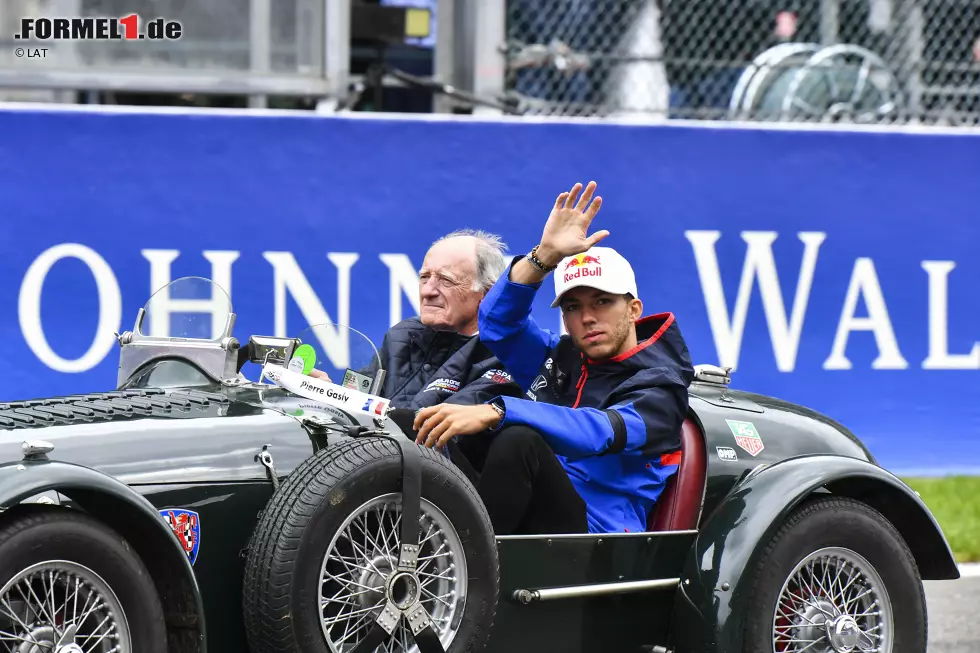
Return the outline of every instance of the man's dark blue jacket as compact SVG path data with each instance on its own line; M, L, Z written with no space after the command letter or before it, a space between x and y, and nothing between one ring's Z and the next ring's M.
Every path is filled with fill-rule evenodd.
M566 337L541 329L529 313L538 285L530 286L509 281L509 271L504 273L484 298L479 309L480 338L526 392L526 398L503 397L506 413L498 428L518 423L534 428L549 443L586 505L590 533L645 531L648 514L679 464L681 428L688 409L688 388L695 375L687 347L671 312L648 316L636 322L638 346L602 364L591 361Z
M484 403L500 395L521 396L522 392L498 360L477 336L465 336L446 331L438 331L422 324L417 316L402 321L390 328L384 338L379 354L386 376L380 395L391 400L392 407L417 409L442 403L451 403L468 405Z

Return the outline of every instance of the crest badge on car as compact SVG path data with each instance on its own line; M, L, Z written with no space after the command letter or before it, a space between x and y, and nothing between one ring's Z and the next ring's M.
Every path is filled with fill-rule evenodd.
M160 513L174 532L188 557L191 564L195 563L200 549L201 527L200 518L198 513L190 510L176 509L160 509Z

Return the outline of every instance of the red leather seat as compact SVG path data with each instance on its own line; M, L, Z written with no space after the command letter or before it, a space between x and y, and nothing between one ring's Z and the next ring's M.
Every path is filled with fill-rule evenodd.
M689 417L684 422L682 428L682 453L678 471L668 479L664 490L648 516L647 530L653 532L662 531L695 530L699 522L706 481L706 454L704 438L697 423Z

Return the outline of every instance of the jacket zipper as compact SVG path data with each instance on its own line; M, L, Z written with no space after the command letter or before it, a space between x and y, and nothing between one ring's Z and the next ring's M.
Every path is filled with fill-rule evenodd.
M577 408L581 399L582 394L584 387L586 381L588 376L588 371L587 364L583 362L581 369L581 375L579 380L576 385L578 391L577 396L572 408Z

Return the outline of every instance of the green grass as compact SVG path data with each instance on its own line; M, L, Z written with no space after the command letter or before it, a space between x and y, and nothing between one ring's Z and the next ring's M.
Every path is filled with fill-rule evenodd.
M905 482L920 494L922 499L930 509L942 528L956 556L958 562L980 562L980 476L951 476L940 478L903 478Z

